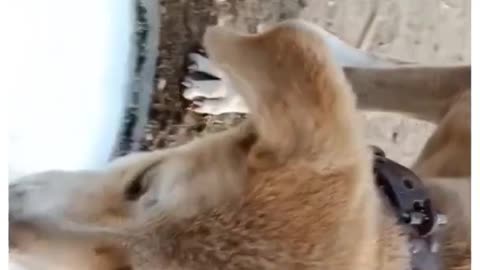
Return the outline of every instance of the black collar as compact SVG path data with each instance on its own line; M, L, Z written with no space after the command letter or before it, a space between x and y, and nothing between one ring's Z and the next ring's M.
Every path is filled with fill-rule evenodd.
M387 158L383 150L378 147L372 146L375 155L374 170L376 185L384 194L400 223L407 227L410 234L411 270L441 270L442 266L439 248L440 241L439 237L441 229L447 222L446 216L441 214L435 210L429 197L426 189L422 182L414 172L398 163Z

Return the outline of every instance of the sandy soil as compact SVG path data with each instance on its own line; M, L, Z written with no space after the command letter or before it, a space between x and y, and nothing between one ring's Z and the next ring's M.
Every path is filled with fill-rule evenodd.
M185 111L187 104L180 96L180 81L184 71L185 56L200 40L206 25L214 23L230 25L235 28L255 33L259 25L273 23L289 18L303 18L321 25L356 47L403 60L432 64L470 63L470 1L466 0L322 0L212 0L193 1L161 0L162 22L158 76L159 87L156 91L144 148L151 149L186 142L194 135L221 129L237 122L239 116L201 117ZM381 113L367 113L365 117L369 142L383 147L389 156L407 165L411 164L434 128L431 124L406 118L398 115Z

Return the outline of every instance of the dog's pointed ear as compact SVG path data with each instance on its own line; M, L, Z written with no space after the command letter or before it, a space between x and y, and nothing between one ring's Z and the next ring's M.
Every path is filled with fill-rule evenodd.
M355 113L355 98L340 68L335 65L331 59L328 49L320 35L316 34L311 25L298 21L287 21L276 26L261 34L248 36L234 33L221 27L208 28L204 38L204 44L208 54L230 77L249 107L250 115L258 132L258 140L257 149L260 154L281 162L288 158L299 157L311 158L320 154L349 155L348 151L341 151L349 148L356 143L358 128ZM336 158L324 156L327 160Z
M228 204L229 201L233 201L242 193L247 171L246 161L249 150L256 140L255 130L251 126L247 120L236 128L210 135L175 148L162 150L156 153L135 154L132 158L126 157L116 163L111 168L117 170L125 170L122 176L126 179L123 189L124 199L130 207L133 219L154 218L166 220L171 219L175 220L192 217L200 211Z

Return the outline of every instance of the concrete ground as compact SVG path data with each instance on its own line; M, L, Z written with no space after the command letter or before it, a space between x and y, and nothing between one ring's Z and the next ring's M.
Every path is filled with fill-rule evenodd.
M282 0L245 0L243 1L216 1L223 11L219 16L219 23L226 24L249 31L255 31L255 25L273 23L286 18L302 18L321 25L355 47L403 60L429 64L470 63L470 0L464 0L337 0L310 0L304 1ZM432 124L403 117L395 114L375 113L366 113L367 136L370 143L383 147L389 156L407 165L412 163L434 128Z

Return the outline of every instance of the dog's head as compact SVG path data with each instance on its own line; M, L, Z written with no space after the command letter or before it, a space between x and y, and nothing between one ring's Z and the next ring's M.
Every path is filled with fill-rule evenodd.
M90 269L101 270L121 269L131 263L123 245L136 240L136 236L142 237L145 231L157 226L166 226L210 208L235 202L242 193L246 170L245 159L246 153L256 138L246 123L234 130L208 137L199 139L183 146L149 153L135 153L119 159L102 171L66 172L57 171L47 172L29 176L10 186L9 204L11 259L29 269Z
M147 153L137 153L115 160L105 170L76 172L52 171L28 176L11 185L9 193L10 210L9 215L11 224L22 223L43 226L47 228L69 229L61 224L68 224L80 229L81 226L94 226L100 228L120 229L131 228L155 217L162 217L166 219L181 219L193 216L203 209L226 203L242 193L242 184L246 171L245 156L254 139L253 133L247 130L247 123L234 130L200 139L179 147Z
M370 170L364 156L367 148L361 144L354 113L354 98L342 74L330 60L325 45L301 22L287 22L256 36L245 36L229 32L224 29L212 28L205 34L205 45L209 55L232 77L251 111L250 120L236 129L202 138L180 147L148 153L130 155L116 161L104 170L95 172L51 172L35 175L10 187L10 216L12 224L19 222L31 223L45 230L58 231L96 232L97 234L118 232L131 236L151 225L157 229L190 218L195 218L213 238L213 227L220 236L215 239L233 247L250 249L246 254L254 254L255 244L228 241L230 231L253 230L258 227L263 231L244 235L275 238L282 243L282 237L289 238L295 246L305 242L318 243L318 215L325 219L336 221L338 214L325 206L346 207L345 196L362 183L349 178L368 177ZM243 203L243 217L253 222L233 221L242 215L218 211L203 219L201 214L210 209L224 209L227 204ZM261 242L262 252L278 250L278 242L272 245ZM195 259L203 252L213 255L193 244L195 248L188 250ZM258 205L270 216L255 220ZM183 233L184 238L193 237L197 232ZM308 207L299 207L305 202L313 204ZM247 264L251 262L249 258L240 256ZM324 197L328 198L329 204L321 203ZM340 178L340 184L328 185ZM220 254L214 261L226 258ZM185 245L193 243L187 239Z

